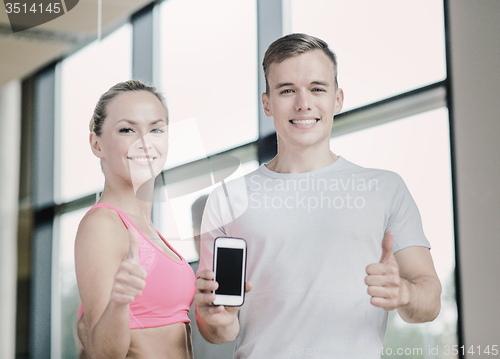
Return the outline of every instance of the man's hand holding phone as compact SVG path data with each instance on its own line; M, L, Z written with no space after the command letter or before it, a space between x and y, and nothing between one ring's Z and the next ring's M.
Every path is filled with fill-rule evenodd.
M218 326L221 325L227 325L231 323L239 310L242 306L231 306L213 305L213 302L217 296L212 292L217 289L219 285L214 279L215 273L210 270L205 270L200 273L200 277L196 281L196 286L195 301L197 305L197 313L209 324ZM246 282L245 293L248 293L252 288L252 282Z
M218 283L214 281L215 273L210 270L204 270L200 273L200 277L196 281L196 292L194 297L196 304L196 311L198 319L198 326L201 328L199 317L210 326L210 334L205 331L204 336L208 341L215 343L222 343L229 342L235 339L239 331L239 323L237 317L237 313L242 306L216 306L212 304L216 297L213 292L219 287ZM253 286L252 283L247 281L245 284L245 293L250 292Z
M252 284L246 281L246 241L240 238L224 237L217 237L214 242L213 263L213 271L203 270L196 282L196 291L195 296L198 327L205 339L213 343L224 343L234 340L239 332L239 322L236 314L244 302L245 294L251 290Z

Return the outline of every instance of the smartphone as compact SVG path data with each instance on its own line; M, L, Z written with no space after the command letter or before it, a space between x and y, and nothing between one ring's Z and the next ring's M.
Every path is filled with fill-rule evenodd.
M216 237L214 245L214 251L213 268L215 275L215 280L220 286L214 291L216 298L213 302L214 305L234 306L239 306L243 304L245 295L246 267L246 241L240 238L224 237Z

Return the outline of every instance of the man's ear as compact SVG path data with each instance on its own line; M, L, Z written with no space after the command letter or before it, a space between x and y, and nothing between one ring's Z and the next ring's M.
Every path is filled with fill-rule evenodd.
M342 110L344 99L344 94L342 89L340 88L338 88L336 92L336 102L335 107L334 114L338 114Z
M272 117L272 113L270 107L269 98L268 94L264 92L263 94L262 92L262 98L263 108L266 115L266 116L271 117Z
M89 140L92 151L96 157L101 158L103 157L100 140L100 137L96 135L96 133L95 132L91 132L89 136Z

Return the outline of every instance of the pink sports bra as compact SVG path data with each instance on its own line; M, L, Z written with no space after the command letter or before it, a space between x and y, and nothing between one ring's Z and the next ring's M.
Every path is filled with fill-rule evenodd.
M158 232L159 236L170 249L180 257L180 261L170 257L151 243L124 212L106 203L97 203L90 210L103 207L115 210L127 228L131 226L137 230L140 237L139 257L140 265L147 271L146 284L141 295L135 298L129 305L130 323L130 329L158 327L180 322L189 322L188 313L194 297L195 289L195 278L193 270L183 257L178 254Z

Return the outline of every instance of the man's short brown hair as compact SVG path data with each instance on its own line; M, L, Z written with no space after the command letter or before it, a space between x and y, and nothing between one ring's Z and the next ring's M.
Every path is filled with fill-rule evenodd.
M319 49L323 51L330 59L334 65L335 77L335 84L338 88L337 77L337 61L335 53L331 50L326 42L318 38L302 33L293 33L280 38L272 43L268 48L264 56L262 64L266 82L266 93L269 93L268 75L271 64L276 63L280 63L285 60L312 50Z

